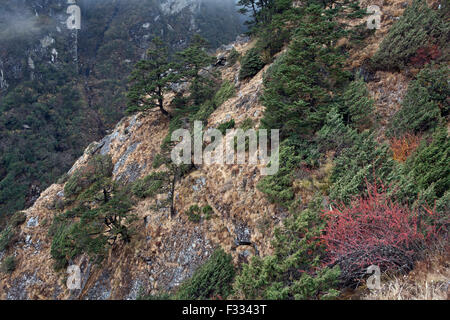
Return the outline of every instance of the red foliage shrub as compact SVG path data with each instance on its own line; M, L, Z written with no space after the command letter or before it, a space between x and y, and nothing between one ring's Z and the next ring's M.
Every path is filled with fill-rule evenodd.
M441 53L438 46L436 45L430 45L432 46L419 48L416 52L416 53L410 60L413 65L419 67L423 66L431 61L436 59L440 57Z
M368 186L368 196L364 198L358 197L348 206L343 204L324 213L327 223L322 237L330 260L329 266L339 264L341 271L341 279L345 285L351 285L364 276L369 265L377 265L383 271L391 270L400 271L410 270L413 266L416 259L429 238L437 234L436 226L431 222L434 221L435 210L429 209L425 210L423 214L430 215L432 219L419 219L419 213L396 203L389 198L385 187L375 184ZM429 224L419 229L419 220L427 220Z

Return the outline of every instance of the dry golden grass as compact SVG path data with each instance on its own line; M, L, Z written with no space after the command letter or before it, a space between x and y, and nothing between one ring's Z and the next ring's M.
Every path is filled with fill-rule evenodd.
M409 274L402 276L386 276L387 279L381 280L381 290L374 290L362 295L360 299L369 300L450 300L450 248L448 244L442 246L437 253L427 255L426 259L417 263L415 267Z

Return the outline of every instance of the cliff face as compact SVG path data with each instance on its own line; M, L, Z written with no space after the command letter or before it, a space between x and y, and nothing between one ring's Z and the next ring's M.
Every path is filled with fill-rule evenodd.
M0 52L0 86L1 92L21 81L28 80L39 75L39 65L43 63L60 65L70 63L83 74L94 72L94 65L102 64L102 61L95 61L105 46L112 47L122 56L121 64L129 64L136 61L144 54L148 44L155 35L160 36L173 51L184 47L194 33L204 34L213 47L230 42L242 31L236 11L233 1L224 1L218 4L202 0L174 0L158 1L148 0L144 1L102 0L97 1L81 0L75 2L81 9L81 30L68 30L67 25L68 16L67 9L69 5L66 0L28 0L15 1L1 0L0 40L2 44ZM221 11L230 15L221 21L222 25L218 26L214 16L204 16L205 11ZM221 39L208 36L209 29L214 25L221 33ZM125 51L123 40L129 48ZM210 25L201 24L205 19ZM114 40L120 43L106 44Z

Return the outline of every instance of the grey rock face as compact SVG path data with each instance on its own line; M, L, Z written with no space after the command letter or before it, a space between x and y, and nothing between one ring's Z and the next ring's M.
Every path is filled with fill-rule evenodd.
M95 284L92 288L90 288L85 298L87 300L107 300L111 297L110 277L109 273L106 271L104 271Z
M122 167L124 165L130 154L134 152L138 146L139 146L140 142L136 142L128 147L127 149L120 158L115 165L113 170L113 174L117 174L118 172Z
M30 218L27 223L27 227L31 228L34 227L35 227L39 225L38 217L30 217Z
M13 285L9 290L7 294L7 299L10 300L27 300L28 298L27 289L31 286L37 284L37 285L42 284L42 280L41 279L37 277L36 272L33 274L28 274L30 273L24 274L18 278L13 281Z

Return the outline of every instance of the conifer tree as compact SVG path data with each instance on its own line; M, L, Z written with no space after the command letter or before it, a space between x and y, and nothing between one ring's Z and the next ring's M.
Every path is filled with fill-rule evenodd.
M373 117L374 102L372 98L370 98L368 89L366 83L361 79L357 79L349 84L348 89L344 93L342 97L342 102L344 109L343 111L345 115L347 124L349 124L355 128L362 129L370 127L371 121Z
M342 115L339 112L337 107L333 107L327 115L325 124L317 133L319 148L323 151L332 150L336 152L336 155L340 155L341 152L346 148L350 147L353 143L355 136L356 132L352 129L344 124Z
M201 104L213 93L213 83L212 78L215 78L207 67L213 62L213 58L206 51L209 45L205 39L198 35L195 35L189 47L176 54L177 63L174 65L180 82L190 82L190 99L196 104Z
M316 5L310 5L305 11L299 28L287 52L265 77L265 89L262 100L266 108L265 116L262 120L264 127L280 129L282 138L292 135L303 136L309 136L316 131L321 128L328 110L332 98L330 92L337 86L345 84L349 75L341 69L344 57L332 43L341 37L343 31L332 18L332 13Z
M130 77L131 86L127 94L128 102L128 113L154 108L158 108L164 115L169 116L169 112L164 107L164 95L170 90L170 86L175 80L174 73L171 72L171 64L169 63L168 50L160 38L157 37L152 40L151 48L147 51L147 55L146 59L139 61L136 65Z

